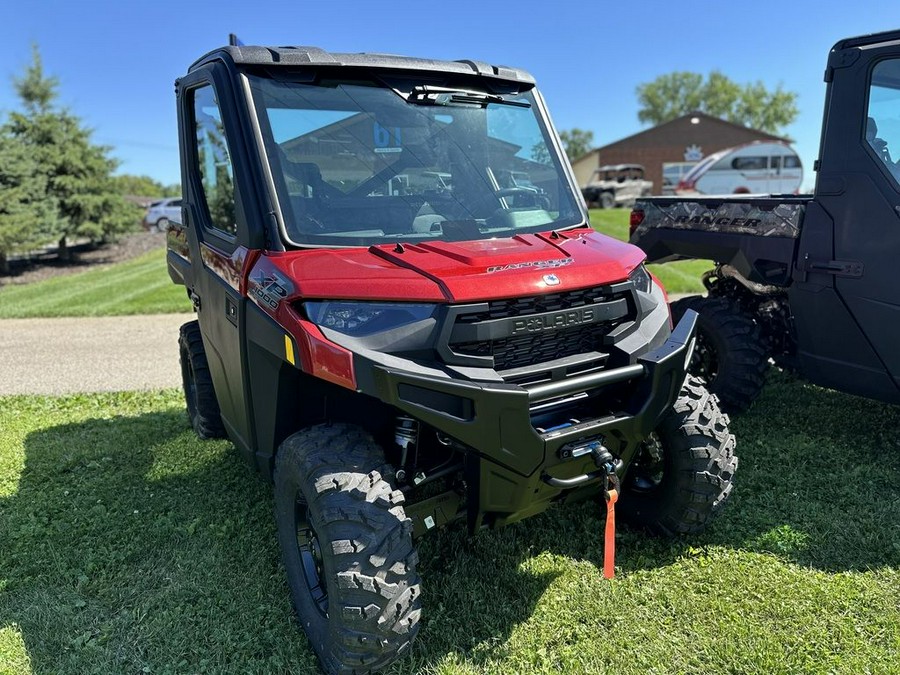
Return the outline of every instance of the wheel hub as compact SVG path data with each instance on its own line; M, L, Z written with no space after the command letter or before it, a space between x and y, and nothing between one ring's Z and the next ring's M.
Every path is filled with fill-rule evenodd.
M306 503L298 498L295 505L295 519L298 551L300 555L303 576L307 589L314 604L321 615L327 617L328 609L328 596L325 582L324 563L318 536L315 529L310 521Z
M710 343L708 337L698 330L697 335L695 348L689 366L689 372L705 379L707 384L711 384L718 375L719 365L715 350Z
M663 480L664 468L664 450L657 434L653 433L643 442L637 458L629 471L632 488L637 491L647 492L657 489Z

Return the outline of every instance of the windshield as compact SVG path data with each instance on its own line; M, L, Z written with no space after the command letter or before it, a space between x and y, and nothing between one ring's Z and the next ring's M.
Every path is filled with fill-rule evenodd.
M327 81L311 84L250 76L250 83L290 245L353 246L402 241L482 239L582 225L583 216L552 144L531 92L500 96L460 90L450 95L426 94L427 87L412 87L404 94L375 81Z

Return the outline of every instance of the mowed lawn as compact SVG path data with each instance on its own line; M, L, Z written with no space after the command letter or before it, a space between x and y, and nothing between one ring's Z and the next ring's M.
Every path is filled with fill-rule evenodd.
M458 525L420 541L425 607L422 629L411 655L389 671L396 674L666 673L899 673L900 655L900 409L806 385L773 371L766 391L750 412L732 421L741 461L732 503L705 535L667 542L621 527L615 581L601 579L603 514L597 503L570 504L508 528L471 537ZM177 391L0 400L0 673L313 673L316 665L292 613L275 540L271 489L246 468L228 442L200 442L190 432Z
M26 285L8 285L0 288L0 318L84 316L112 316L192 311L183 287L174 285L168 277L165 261L165 250L161 248L129 261L88 270ZM706 261L685 261L651 266L651 270L661 281L669 293L698 293L704 291L700 280L702 273L713 266ZM625 209L591 210L591 221L596 230L627 241L629 211Z
M167 274L164 247L121 263L102 266L30 284L0 286L0 318L54 317L73 316L111 316L181 312L191 312L191 305L183 286L174 285Z

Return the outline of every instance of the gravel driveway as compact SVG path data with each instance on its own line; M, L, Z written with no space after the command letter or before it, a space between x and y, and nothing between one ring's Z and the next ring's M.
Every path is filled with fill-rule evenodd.
M180 386L180 371L177 342L179 326L193 317L189 314L174 314L92 318L0 319L0 395L17 394L64 394L68 393L156 389Z

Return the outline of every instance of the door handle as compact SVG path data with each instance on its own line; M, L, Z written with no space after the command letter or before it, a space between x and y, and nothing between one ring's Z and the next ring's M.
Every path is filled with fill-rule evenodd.
M803 260L802 272L820 272L842 277L855 278L859 278L863 277L864 267L863 263L856 261L840 261L836 260L826 261L811 261L807 253Z

